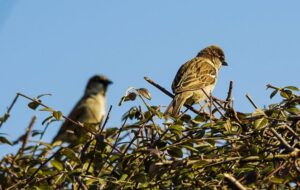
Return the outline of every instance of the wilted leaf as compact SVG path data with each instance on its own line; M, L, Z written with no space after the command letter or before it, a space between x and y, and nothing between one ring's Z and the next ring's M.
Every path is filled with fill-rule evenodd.
M144 97L148 99L149 100L151 100L151 95L149 91L145 88L138 88L140 89L136 89L139 94Z

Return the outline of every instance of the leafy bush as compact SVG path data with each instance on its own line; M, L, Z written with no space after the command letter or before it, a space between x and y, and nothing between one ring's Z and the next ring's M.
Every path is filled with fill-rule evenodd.
M132 107L123 116L123 125L118 128L112 128L106 127L109 114L98 131L92 128L88 128L74 120L76 127L84 127L88 132L81 144L74 146L63 146L59 143L50 144L42 141L42 137L50 123L63 118L68 119L62 113L42 104L39 97L33 99L22 94L18 94L8 112L2 117L0 127L9 117L9 113L18 97L24 97L31 100L28 107L35 109L42 106L44 111L48 111L51 115L42 123L47 127L42 131L33 130L35 119L34 117L26 132L17 142L21 144L21 148L16 153L4 156L0 162L0 177L1 189L149 189L296 189L300 187L300 156L299 135L300 131L299 90L295 87L278 88L270 85L267 86L272 89L271 98L278 93L282 97L282 101L262 109L258 108L249 96L247 97L256 109L254 113L242 113L235 110L232 105L232 82L226 100L210 99L210 113L200 113L193 108L178 118L164 119L160 106L150 106L151 94L145 89L130 89L121 100L120 104L130 101L142 100L143 104ZM32 136L39 135L41 140L34 144L28 142ZM147 80L171 97L171 94L149 79ZM0 139L0 143L11 143L2 135Z

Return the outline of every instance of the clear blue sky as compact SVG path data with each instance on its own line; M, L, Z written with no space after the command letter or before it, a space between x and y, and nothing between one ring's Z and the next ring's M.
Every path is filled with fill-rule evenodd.
M222 1L206 1L192 0L188 1L160 0L145 1L135 0L128 1L116 0L107 1L95 0L86 1L70 0L28 0L24 1L16 0L0 0L0 79L1 83L0 100L0 113L3 114L17 92L22 92L32 97L44 93L52 93L53 96L44 98L44 103L67 114L81 96L86 83L89 77L95 74L104 74L114 81L108 93L108 106L113 105L112 117L107 126L119 126L121 116L132 104L127 104L121 108L117 106L120 98L129 86L149 88L153 96L152 105L168 105L170 99L144 81L143 77L148 76L169 89L174 76L181 64L195 56L198 51L210 44L219 44L225 51L229 67L223 68L220 73L219 80L213 95L222 98L226 96L229 81L234 80L234 89L235 105L238 110L250 112L254 110L245 98L245 94L249 93L258 105L262 107L271 102L268 98L270 91L266 91L265 85L269 83L280 86L293 85L299 86L300 56L299 50L300 38L300 1L294 0L287 2L275 0L263 1L259 0L247 1L234 0ZM14 139L24 132L32 116L37 114L38 120L34 128L42 129L41 122L47 115L37 111L32 111L27 108L28 100L20 99L12 111L10 120L0 129L0 133L7 133L9 139ZM44 140L49 141L55 134L60 124L51 125ZM0 145L2 155L15 149L5 145Z

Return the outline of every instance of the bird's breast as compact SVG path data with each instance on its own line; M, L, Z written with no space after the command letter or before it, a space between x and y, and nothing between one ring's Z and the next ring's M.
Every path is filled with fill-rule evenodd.
M106 113L105 112L106 101L104 96L101 94L100 94L90 97L88 101L87 100L87 104L89 104L90 109L92 113L91 113L95 120L95 122L100 122Z

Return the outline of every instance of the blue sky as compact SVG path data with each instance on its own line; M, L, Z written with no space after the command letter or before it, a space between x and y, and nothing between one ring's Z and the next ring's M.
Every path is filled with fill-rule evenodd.
M211 44L217 44L224 49L229 67L222 68L214 95L223 99L226 95L229 81L234 80L234 91L235 105L238 110L250 112L254 110L246 99L244 94L249 93L260 107L273 102L268 98L270 91L266 91L265 85L269 83L279 86L294 85L299 86L300 82L299 75L300 65L299 46L300 42L299 1L293 0L288 2L276 1L240 1L236 0L220 1L178 1L170 0L160 1L156 0L144 1L133 0L129 1L115 0L106 1L98 0L83 1L73 0L51 0L46 1L34 0L23 1L17 0L0 0L0 78L2 89L0 93L0 113L4 113L17 92L22 92L32 97L45 93L50 93L54 96L42 98L44 103L56 109L60 110L67 115L81 95L88 79L95 74L104 74L114 81L108 93L108 105L113 105L112 117L107 126L119 126L121 115L131 106L138 103L126 104L121 107L117 106L120 98L129 86L148 88L152 94L153 99L150 103L154 105L169 105L170 99L144 81L143 77L148 76L169 90L174 76L181 64L195 56L199 50ZM1 129L0 133L7 133L9 139L14 139L24 132L32 116L37 114L38 120L34 128L42 129L41 121L48 115L27 109L28 100L20 99L12 111L10 119ZM60 123L51 125L44 140L48 141L57 133ZM1 155L16 149L5 145L0 145Z

